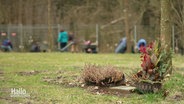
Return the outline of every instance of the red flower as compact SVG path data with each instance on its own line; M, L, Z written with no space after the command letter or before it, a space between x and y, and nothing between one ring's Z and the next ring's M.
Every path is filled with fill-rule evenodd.
M154 69L155 66L154 65L151 61L151 58L149 53L147 49L152 49L154 44L152 41L148 46L149 47L140 47L141 56L140 57L142 62L141 66L143 69L143 70L147 71L149 69Z
M140 48L140 52L144 54L146 54L147 53L146 48L147 47L141 46Z
M154 43L155 42L151 42L148 46L148 48L151 48L152 50Z

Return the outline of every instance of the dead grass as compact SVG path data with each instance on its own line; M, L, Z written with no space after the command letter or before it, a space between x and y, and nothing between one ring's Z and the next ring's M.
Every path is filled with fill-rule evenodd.
M116 68L118 67L110 66L104 66L94 65L88 64L84 66L84 69L82 73L82 77L86 84L92 85L105 86L113 86L125 84L125 77L123 73Z

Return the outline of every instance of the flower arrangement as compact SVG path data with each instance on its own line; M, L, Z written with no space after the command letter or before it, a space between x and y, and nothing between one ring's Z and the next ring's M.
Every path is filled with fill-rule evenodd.
M142 70L138 71L137 73L133 75L131 79L132 79L135 85L138 86L139 89L144 90L146 89L144 88L151 88L147 90L153 91L154 88L154 82L155 83L157 83L157 85L163 80L166 75L172 72L172 53L170 49L168 52L167 48L168 50L167 46L162 46L160 40L159 42L155 41L156 42L152 42L146 47L142 47L140 48L141 56L140 56L142 64L141 62L141 64ZM145 82L148 85L148 84L153 85L153 86L148 87L146 86L144 86ZM143 88L142 85L142 83L143 84ZM159 89L161 86L160 84L160 86ZM141 86L140 84L141 82Z

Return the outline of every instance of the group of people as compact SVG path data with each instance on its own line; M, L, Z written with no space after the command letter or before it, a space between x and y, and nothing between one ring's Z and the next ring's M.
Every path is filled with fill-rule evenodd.
M116 49L115 48L115 53L125 53L125 52L127 48L127 44L126 37L123 37L120 41ZM139 52L141 47L146 47L146 40L144 39L140 39L137 43L135 47L133 45L132 48L132 52L136 52L135 51Z
M70 47L70 51L73 52L78 52L77 41L75 35L74 36L73 32L68 32L62 29L61 29L58 35L58 40L57 38L58 45L58 49L62 52L66 52ZM123 38L122 38L117 47L115 50L115 53L124 53L126 51L127 45L126 37L125 37ZM13 47L12 43L11 42L7 37L2 43L1 45L1 49L4 51L12 51ZM85 47L84 50L87 53L97 53L96 51L96 47L92 47L91 42L85 41L87 42L84 42ZM141 39L137 42L136 46L136 50L140 51L140 47L145 47L146 45L146 41L145 39ZM31 46L31 52L40 52L40 48L37 42L35 44ZM134 52L135 52L134 48L132 48Z
M74 52L78 52L78 50L76 38L73 33L74 32L68 32L63 29L61 29L58 35L58 40L57 38L58 46L59 50L63 52L68 51L68 48L71 47L71 50L69 51Z
M61 52L63 52L68 51L69 46L71 50L69 51L73 52L78 52L78 46L77 48L78 43L79 43L77 38L76 37L73 33L74 32L70 32L64 31L62 28L59 33L57 41L58 41L58 47ZM86 53L97 53L96 49L96 45L92 44L92 43L89 39L88 41L84 41L83 46L84 44L83 49L83 51Z
M68 51L68 48L72 49L69 51L74 52L78 52L77 42L75 37L73 33L74 32L70 32L64 31L62 28L58 35L58 40L57 38L58 46L59 50L63 52ZM12 51L13 47L12 43L11 43L10 39L6 38L1 44L1 50L6 52L8 51ZM32 44L30 48L30 52L39 52L41 51L40 46L38 42L32 42Z

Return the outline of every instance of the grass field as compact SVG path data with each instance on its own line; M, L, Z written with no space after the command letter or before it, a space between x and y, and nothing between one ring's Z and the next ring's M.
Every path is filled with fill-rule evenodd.
M42 81L44 77L49 77L54 78L60 75L65 77L69 81L74 81L75 76L80 76L83 68L85 64L111 65L116 66L122 68L123 73L128 73L134 70L140 69L140 61L139 54L98 54L68 53L59 53L0 53L0 103L3 104L65 104L122 104L151 104L155 103L160 104L184 104L184 56L174 55L173 60L174 69L173 73L170 78L164 84L163 88L169 92L167 96L163 98L163 93L150 94L146 94L142 95L135 93L133 93L126 97L122 96L109 95L105 94L94 94L90 92L85 89L78 87L68 87L64 85L60 84L53 84ZM10 97L12 87L17 89L21 88L27 91L25 93L31 97ZM20 74L20 72L28 72L34 70L40 72L32 75Z

